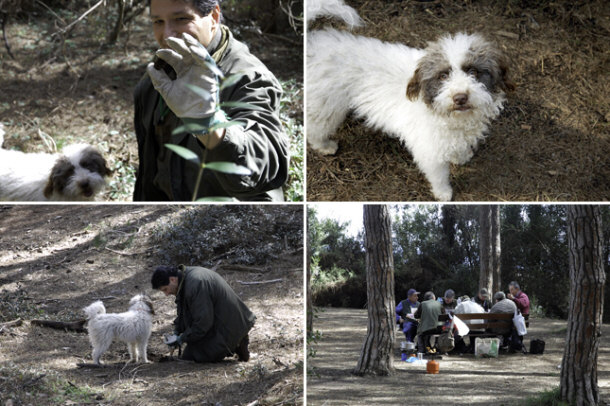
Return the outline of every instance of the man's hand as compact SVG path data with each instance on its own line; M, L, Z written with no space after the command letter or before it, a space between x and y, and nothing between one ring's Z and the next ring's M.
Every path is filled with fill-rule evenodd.
M179 335L173 334L172 335L168 335L164 337L164 343L169 346L172 347L179 347L182 343L181 337Z
M512 300L513 298L514 300L514 296L510 293L509 292L506 296L507 298Z
M161 49L156 52L157 56L172 66L176 73L176 79L172 80L164 71L155 69L154 63L150 63L147 69L153 85L163 98L169 107L178 117L195 119L210 118L214 116L218 101L218 69L206 49L194 38L188 34L184 33L181 39L172 37L166 39L171 49ZM188 85L197 87L203 90L195 93Z

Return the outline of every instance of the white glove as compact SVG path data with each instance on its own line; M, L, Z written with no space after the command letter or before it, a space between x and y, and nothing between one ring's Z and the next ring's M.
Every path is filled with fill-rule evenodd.
M211 119L217 110L218 98L218 76L222 76L205 47L189 34L183 33L182 39L170 37L167 41L171 49L161 49L156 52L156 56L166 61L176 72L176 79L172 80L163 70L157 70L152 62L146 67L153 85L163 98L168 106L177 117L195 119ZM188 86L194 86L203 90L193 90ZM200 120L204 122L208 120Z

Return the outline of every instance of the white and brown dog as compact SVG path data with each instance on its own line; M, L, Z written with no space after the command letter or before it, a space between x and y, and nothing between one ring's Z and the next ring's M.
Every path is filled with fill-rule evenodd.
M129 301L129 310L122 313L107 313L103 303L99 300L84 308L88 320L87 327L90 341L93 347L92 356L94 364L100 365L100 359L103 353L108 350L113 340L117 339L127 343L130 357L128 363L134 361L148 363L147 354L147 345L151 334L154 311L151 300L146 295L136 295Z
M65 147L61 153L52 154L40 153L28 153L0 148L0 201L92 201L106 184L105 177L111 173L101 153L92 146L84 144L76 144ZM0 126L0 146L2 145L3 131Z
M339 144L329 139L350 112L365 120L365 124L399 139L411 152L416 163L431 184L434 197L439 200L451 200L453 194L449 179L451 163L464 164L470 160L478 144L484 137L490 122L499 115L505 101L506 92L515 89L508 77L507 61L500 51L480 36L461 33L445 36L423 49L417 49L332 29L325 29L308 32L306 63L306 111L307 139L312 148L324 154L335 154ZM335 16L352 26L362 24L355 11L341 0L308 0L308 20L319 15Z

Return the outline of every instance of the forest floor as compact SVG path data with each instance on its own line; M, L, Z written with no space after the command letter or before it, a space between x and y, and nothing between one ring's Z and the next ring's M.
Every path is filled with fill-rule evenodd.
M0 44L0 122L4 124L6 133L4 147L29 152L51 152L53 142L59 150L65 145L73 143L89 143L98 147L103 153L113 173L108 180L108 186L99 201L131 201L138 162L138 154L133 121L134 114L133 91L158 47L152 34L152 27L146 11L136 18L122 31L116 44L111 46L106 44L106 36L114 20L113 2L96 10L74 27L72 33L63 37L54 35L65 25L80 16L85 10L78 7L84 2L64 2L66 6L52 12L37 3L33 11L10 17L6 27L6 37L16 59L9 58L3 43ZM291 139L292 156L291 171L286 194L286 200L303 200L303 157L303 56L302 37L291 31L280 34L265 34L249 19L236 20L231 11L227 9L226 18L236 38L245 43L250 49L279 79L284 89L284 96L281 101L280 119Z
M149 242L159 225L173 220L182 210L177 206L94 205L82 206L23 206L0 206L0 323L19 318L25 321L19 327L0 327L0 405L31 405L209 405L216 406L248 405L255 401L259 405L301 405L303 394L303 281L302 254L286 253L266 264L264 272L239 271L223 266L218 271L257 316L256 324L250 333L251 360L245 364L232 357L213 365L180 361L159 362L169 351L162 341L163 334L171 333L176 311L175 298L150 289L150 274L153 267L160 264L156 253L160 249ZM91 363L91 347L86 333L69 332L31 325L30 319L46 319L66 321L83 319L81 308L102 297L108 312L124 312L132 295L147 292L153 300L156 313L148 349L150 364L124 365L129 357L125 343L114 342L103 358L106 368L78 368L77 363ZM241 282L268 281L278 279L278 283L246 284ZM118 246L118 240L129 242Z
M490 126L488 137L468 163L450 168L455 201L610 201L610 137L610 83L607 79L608 54L607 45L610 40L610 2L602 0L573 3L562 1L454 1L450 0L373 2L368 0L347 0L363 18L365 25L354 30L356 34L421 48L445 34L458 32L479 33L496 44L510 59L509 76L516 82L517 90L509 95L503 112ZM361 120L352 116L347 119L332 138L339 142L339 149L335 156L321 156L309 147L307 157L307 193L309 201L434 201L428 182L415 165L410 154L397 139L390 138L381 131L368 130ZM316 29L334 22L326 21L317 24Z
M529 350L530 339L540 338L546 342L544 354L540 355L501 353L498 358L476 358L472 355L459 355L442 356L439 375L426 375L425 366L417 366L401 361L399 342L405 339L402 332L397 332L394 356L396 372L388 377L358 377L350 374L357 364L362 345L366 336L367 316L366 310L339 308L322 308L314 322L314 331L321 333L321 338L307 352L315 351L315 356L308 359L307 405L323 405L478 405L521 406L526 399L559 386L560 368L565 343L566 321L538 317L532 319L524 342ZM603 406L610 405L610 340L602 339L600 343L598 362L598 382ZM610 336L610 324L603 325L602 337Z

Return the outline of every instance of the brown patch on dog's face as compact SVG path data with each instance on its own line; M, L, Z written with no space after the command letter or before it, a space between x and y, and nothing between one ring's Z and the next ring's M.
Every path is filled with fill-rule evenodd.
M46 185L43 191L43 193L46 198L50 198L54 191L60 193L64 190L68 183L70 178L74 175L75 169L71 162L65 157L60 157L55 164L52 169Z
M515 90L515 86L508 76L508 60L500 51L489 43L484 41L475 41L472 45L462 66L462 70L467 73L474 70L476 79L480 82L484 84L489 91L495 93L502 91L506 92Z
M87 148L83 153L82 157L79 163L81 167L82 167L92 172L95 172L99 174L103 177L111 175L111 170L107 166L106 160L103 157L96 149L92 148Z

